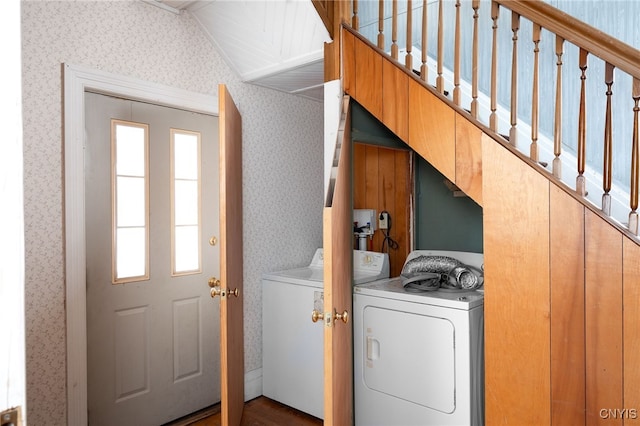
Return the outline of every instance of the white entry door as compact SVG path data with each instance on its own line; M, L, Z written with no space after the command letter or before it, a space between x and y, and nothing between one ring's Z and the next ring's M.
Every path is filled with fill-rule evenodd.
M220 276L218 122L216 117L96 94L86 93L85 99L86 146L85 155L87 286L88 398L89 424L94 425L159 425L220 402L220 304L211 302L207 277Z

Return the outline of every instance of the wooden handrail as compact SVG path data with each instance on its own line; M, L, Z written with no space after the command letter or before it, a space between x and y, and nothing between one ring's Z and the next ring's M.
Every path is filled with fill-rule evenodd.
M581 48L631 75L640 79L640 51L629 45L565 13L542 1L492 0L511 10Z

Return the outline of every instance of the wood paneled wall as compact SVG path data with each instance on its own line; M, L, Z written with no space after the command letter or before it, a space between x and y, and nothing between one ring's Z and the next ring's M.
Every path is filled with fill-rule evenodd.
M622 239L620 234L594 213L587 211L585 217L585 353L586 407L587 424L622 424L622 419L603 419L600 412L601 409L623 409L623 405L622 298Z
M628 419L624 423L640 424L640 311L639 307L640 299L640 247L628 239L623 237L623 295L622 306L623 316L622 320L623 334L623 369L623 400L625 407L636 409L637 418L633 422Z
M384 56L382 52L357 35L343 28L343 85L345 91L400 138L479 204L482 205L482 170L480 144L482 132L464 116L441 101L437 95L425 89L422 82L413 75L406 72L402 65Z
M584 222L585 208L564 192L552 184L550 194L550 282L551 316L552 320L550 334L551 348L551 401L552 417L557 424L584 424L585 420L584 402L585 398L585 307L584 268L585 256Z
M640 250L639 242L608 221L590 206L585 205L567 189L538 167L489 135L490 130L470 124L468 115L424 86L408 73L392 71L389 66L401 69L359 36L343 29L344 89L409 145L474 199L484 210L485 299L486 425L537 425L614 425L640 423ZM393 95L389 85L404 87L403 79L407 80L408 96ZM405 115L409 132L403 134Z
M511 161L513 154L495 142L482 144L483 170L485 293L485 396L487 424L503 424L542 425L549 424L550 416L549 382L550 378L549 348L550 312L549 277L549 181L521 161ZM518 177L517 189L512 177Z
M354 209L375 209L378 215L383 211L389 212L391 219L390 237L397 243L397 249L389 249L389 242L386 243L384 252L388 252L390 261L390 277L398 276L411 249L412 210L413 178L410 151L390 148L361 143L354 143L353 165ZM373 251L381 252L384 238L382 231L378 229L373 236Z

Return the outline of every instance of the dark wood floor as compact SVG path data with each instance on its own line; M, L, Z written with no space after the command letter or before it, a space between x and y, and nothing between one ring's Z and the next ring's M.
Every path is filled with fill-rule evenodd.
M263 396L261 396L245 403L241 425L246 426L319 426L323 424L322 420L305 413L299 411ZM168 426L221 426L220 407L221 406L217 405L185 418L169 424Z

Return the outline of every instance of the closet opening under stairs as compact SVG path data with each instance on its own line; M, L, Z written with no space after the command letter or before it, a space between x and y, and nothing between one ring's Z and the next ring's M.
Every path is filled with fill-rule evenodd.
M638 237L640 50L542 1L491 0L351 2L349 9L339 2L313 1L335 41L325 51L325 79L341 78L344 91L483 208L485 275L485 387L487 424L578 424L607 420L621 423L629 408L640 407L640 241ZM631 2L616 2L612 7L637 7Z

